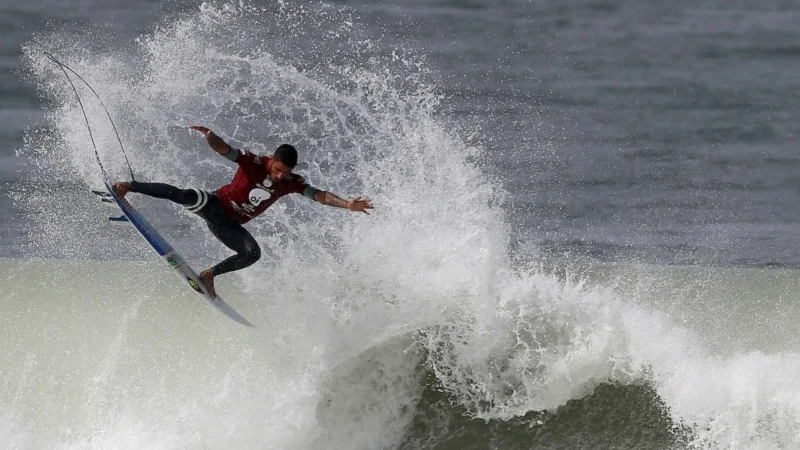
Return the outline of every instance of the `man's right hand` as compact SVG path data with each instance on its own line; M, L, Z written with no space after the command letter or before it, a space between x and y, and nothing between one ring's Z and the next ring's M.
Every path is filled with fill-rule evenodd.
M205 127L201 126L190 126L189 128L196 131L200 132L203 136L207 137L212 134L213 134L211 130Z
M205 127L201 126L191 126L188 128L199 132L205 136L207 140L210 147L216 152L222 155L227 155L231 150L232 152L232 147L229 145L221 138L215 134L209 129Z

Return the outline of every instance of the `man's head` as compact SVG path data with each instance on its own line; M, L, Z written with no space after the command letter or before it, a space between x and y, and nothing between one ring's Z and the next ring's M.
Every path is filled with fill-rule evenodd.
M280 180L289 175L297 164L298 158L298 154L296 150L292 145L286 144L281 144L276 150L272 157L272 163L269 168L269 177L275 182Z

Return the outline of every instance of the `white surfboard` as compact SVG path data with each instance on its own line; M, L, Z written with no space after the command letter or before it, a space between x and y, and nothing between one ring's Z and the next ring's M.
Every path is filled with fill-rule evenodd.
M172 268L174 273L185 282L210 305L238 323L250 327L255 327L220 298L211 296L197 274L173 248L144 218L125 198L121 198L116 195L108 181L104 180L106 190L93 190L92 192L99 196L102 202L115 204L122 211L123 216L109 219L116 222L129 221L144 239L165 262Z

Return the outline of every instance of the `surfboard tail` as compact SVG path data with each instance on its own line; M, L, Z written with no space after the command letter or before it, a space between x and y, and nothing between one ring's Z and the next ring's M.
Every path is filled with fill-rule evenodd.
M89 190L97 196L102 203L107 206L119 211L119 207L114 199L113 195L105 189L97 188L93 188ZM117 223L125 223L131 221L123 214L117 216L112 216L108 218L109 221Z

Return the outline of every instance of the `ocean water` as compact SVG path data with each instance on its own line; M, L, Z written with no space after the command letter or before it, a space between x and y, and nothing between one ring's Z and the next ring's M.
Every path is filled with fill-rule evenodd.
M800 5L793 2L448 1L404 2L31 2L3 5L0 84L0 187L0 442L9 449L210 448L311 449L789 449L800 447L800 331L795 323L800 283L799 209L796 103L800 94ZM258 328L240 328L201 303L171 276L131 228L107 223L108 210L88 192L102 180L84 118L64 74L41 54L48 50L90 82L109 108L137 178L211 190L230 180L234 168L185 127L204 123L238 146L265 153L284 141L296 144L304 161L298 171L316 186L346 196L369 195L377 207L370 217L320 206L301 198L286 198L248 226L265 252L255 267L218 279L220 293ZM130 199L198 269L227 255L196 218L171 205L134 195ZM77 84L103 165L114 178L130 177L112 128L89 90Z

